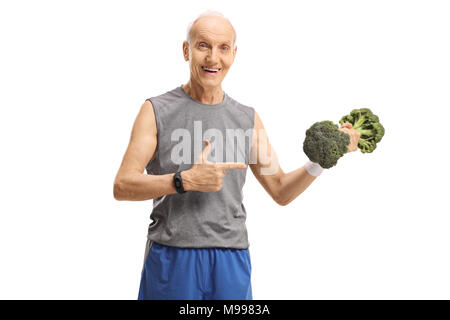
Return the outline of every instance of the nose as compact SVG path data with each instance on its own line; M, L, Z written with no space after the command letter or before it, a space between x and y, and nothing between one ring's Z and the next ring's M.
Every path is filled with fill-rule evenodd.
M210 54L207 55L207 58L208 64L213 65L215 65L217 61L217 49L213 47L211 51L210 50Z

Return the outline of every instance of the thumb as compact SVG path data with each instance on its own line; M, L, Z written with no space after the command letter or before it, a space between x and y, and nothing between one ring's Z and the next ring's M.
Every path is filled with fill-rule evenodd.
M350 128L348 129L352 128L352 124L350 123L345 123L343 124L342 124L341 128L345 128L343 127L348 128Z
M204 146L200 155L198 159L200 163L207 163L208 161L208 155L210 154L211 150L211 143L210 141L206 139L205 142L205 146Z

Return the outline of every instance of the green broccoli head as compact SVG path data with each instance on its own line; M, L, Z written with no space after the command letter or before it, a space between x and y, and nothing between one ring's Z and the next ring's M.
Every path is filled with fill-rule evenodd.
M369 140L361 139L361 137L358 143L358 146L362 153L369 153L373 152L376 148L376 142L373 140Z
M330 168L336 165L339 158L343 156L343 154L347 152L350 141L349 135L340 130L337 124L335 124L331 121L325 120L314 124L306 131L306 135L303 146L303 149L305 153L312 162L318 163L324 168Z
M373 130L375 138L375 142L377 143L380 142L383 137L385 132L384 128L381 123L378 122L373 124Z
M352 123L352 128L360 132L361 134L358 144L359 149L363 153L371 153L376 148L376 144L381 141L383 137L385 132L384 128L381 124L377 115L373 114L369 108L353 109L349 115L343 116L339 122L341 125L345 123Z

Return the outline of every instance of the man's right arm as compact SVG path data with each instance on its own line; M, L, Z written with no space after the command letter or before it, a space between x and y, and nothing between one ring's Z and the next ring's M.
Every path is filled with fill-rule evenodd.
M116 200L142 201L160 197L169 194L177 193L173 183L173 174L157 175L150 175L143 172L150 160L154 159L156 154L157 142L157 128L153 105L148 99L143 104L134 122L128 147L123 158L122 162L114 181L114 189L113 193Z

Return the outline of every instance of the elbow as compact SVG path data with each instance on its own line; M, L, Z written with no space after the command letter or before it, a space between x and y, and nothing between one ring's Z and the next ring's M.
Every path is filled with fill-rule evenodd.
M285 206L292 201L290 201L290 200L282 198L283 197L278 196L274 196L272 197L277 204L281 206Z
M281 206L285 206L290 203L290 201L282 200L276 199L278 200L275 200L277 204Z
M272 197L277 204L281 206L285 206L291 202L291 199L286 198L286 196L282 196L286 194L283 189L282 184L281 182L282 178L279 178L276 189L272 191Z
M125 198L124 193L125 195L124 187L123 183L119 181L116 181L114 184L113 193L114 199L120 201L125 200Z

